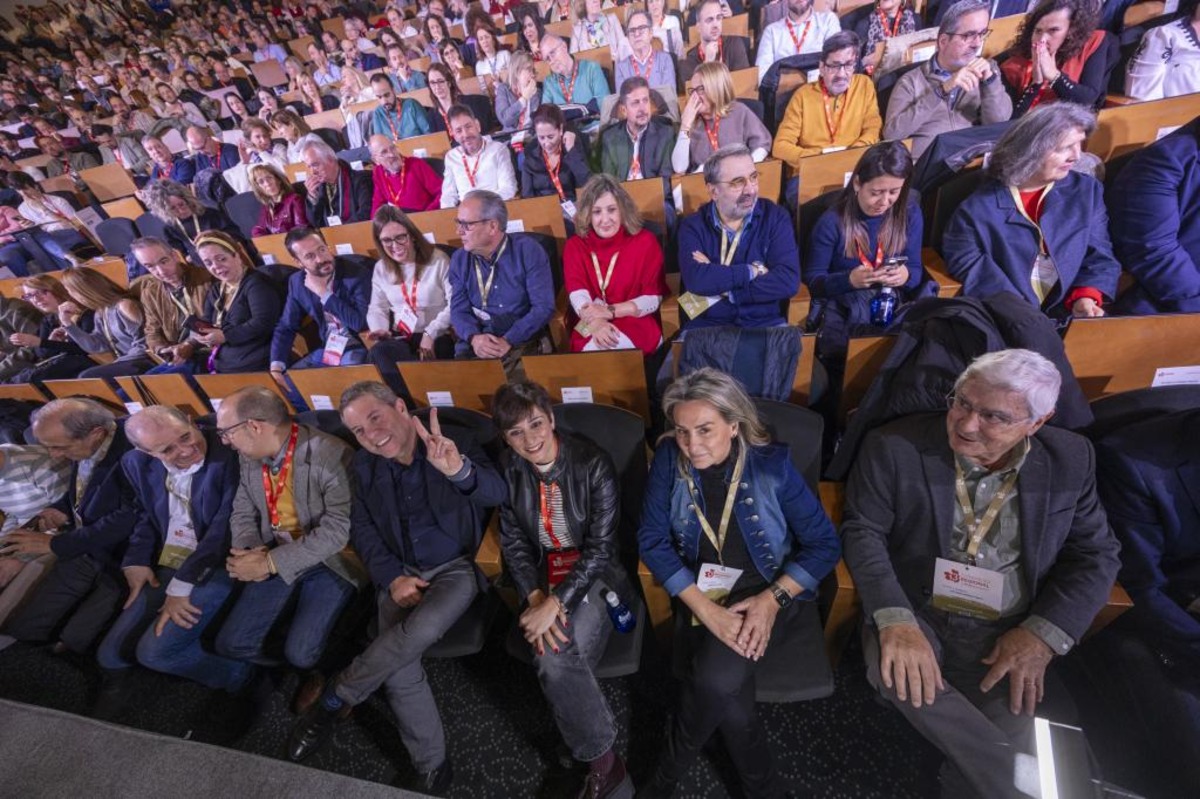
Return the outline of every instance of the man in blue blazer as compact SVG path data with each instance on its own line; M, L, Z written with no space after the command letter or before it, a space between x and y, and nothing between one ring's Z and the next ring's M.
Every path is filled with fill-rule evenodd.
M5 632L22 641L48 641L58 631L55 650L85 654L116 613L125 594L125 583L118 571L135 518L129 488L121 476L120 459L130 449L123 428L109 409L89 398L54 399L35 411L32 417L33 436L53 455L73 461L67 495L62 508L66 531L52 536L41 533L10 533L0 555L30 554L38 556L52 552L59 559L54 569L30 599L26 607L11 619Z
M1137 152L1114 180L1106 196L1110 214L1110 230L1116 254L1127 271L1137 279L1137 284L1118 299L1114 310L1128 314L1179 313L1200 313L1200 121L1200 116L1178 130Z
M947 413L903 417L869 434L848 482L843 526L844 556L862 600L865 619L863 639L869 682L947 757L942 773L942 796L1018 797L1013 780L1016 753L1033 753L1033 716L1047 689L1047 666L1074 647L1105 603L1119 567L1118 547L1097 497L1092 446L1082 436L1048 426L1062 382L1054 364L1032 351L1015 349L980 355L957 379Z
M153 405L126 420L126 433L137 449L125 453L120 464L133 493L136 520L121 567L130 589L123 611L98 648L99 666L111 673L127 674L136 661L153 670L185 677L215 689L235 692L245 687L254 672L251 664L210 654L199 640L230 596L233 586L223 567L230 545L229 519L240 473L237 453L221 443L215 431L201 432L186 415L172 406Z
M210 129L191 125L186 132L186 142L197 172L212 169L222 172L241 163L240 153L237 146L219 141L213 136Z
M358 365L366 362L367 353L359 335L366 327L366 315L370 301L372 270L343 257L335 257L320 232L312 228L297 228L286 234L285 245L301 267L289 277L286 303L272 340L270 372L277 381L282 380L295 337L307 317L316 323L323 346L311 352L289 368L297 369L334 365Z
M417 791L442 796L453 778L442 725L420 658L468 609L482 585L474 561L489 510L507 500L507 484L474 441L457 442L443 433L434 410L428 428L408 414L404 401L380 382L363 381L348 387L339 402L343 421L364 448L355 455L352 468L355 489L351 517L352 542L377 587L379 635L355 661L330 682L319 702L299 721L288 739L288 757L299 762L325 743L339 718L384 685L404 743L418 772Z

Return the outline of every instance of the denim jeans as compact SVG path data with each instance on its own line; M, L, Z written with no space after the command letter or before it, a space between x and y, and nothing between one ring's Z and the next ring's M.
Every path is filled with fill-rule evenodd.
M437 769L445 759L445 736L439 713L421 663L423 653L446 633L470 606L477 592L477 582L472 560L461 558L419 575L429 583L420 602L412 608L401 608L393 601L386 587L378 591L379 635L337 678L335 692L345 702L357 706L381 686L385 686L389 704L394 713L401 738L417 770L424 773Z
M356 593L354 585L343 579L323 564L318 564L289 585L276 575L260 582L246 583L216 639L216 652L224 657L250 661L262 665L277 665L280 659L267 651L268 637L273 631L281 632L286 628L282 659L300 670L311 670L318 664L333 626Z
M133 604L121 613L98 648L97 660L101 668L112 670L126 669L134 665L134 660L149 669L186 678L212 688L235 692L244 687L254 673L250 664L212 654L204 649L200 639L230 598L234 587L232 581L224 572L216 571L206 583L194 586L188 601L200 611L198 622L189 630L168 622L161 636L156 636L153 628L166 595L166 588L175 573L173 569L159 568L156 573L160 588L145 586Z
M614 718L595 676L594 669L603 655L613 627L606 610L603 595L604 587L597 581L571 616L567 634L570 640L557 653L547 648L542 656L534 655L535 665L543 691L550 705L559 731L575 759L584 762L595 760L612 748L616 738L616 730Z
M32 263L34 272L40 272L40 266L36 263L19 242L12 242L0 245L0 265L9 269L14 277L26 277L30 272L29 267Z
M74 229L47 232L42 230L32 231L33 237L55 264L54 268L63 269L69 267L70 263L65 256L76 247L87 244L88 240L84 236Z

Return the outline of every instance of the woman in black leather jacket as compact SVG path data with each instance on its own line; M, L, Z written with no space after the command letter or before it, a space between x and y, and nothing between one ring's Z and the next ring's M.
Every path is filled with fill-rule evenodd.
M583 796L595 797L632 797L632 784L621 759L613 751L617 726L594 674L612 628L605 609L604 594L611 589L629 596L618 553L619 488L615 469L609 455L589 440L556 432L551 402L545 388L524 380L503 385L493 400L493 418L511 449L501 459L510 497L501 510L501 541L505 564L526 606L519 619L521 632L532 647L539 679L560 731L574 758L590 765Z

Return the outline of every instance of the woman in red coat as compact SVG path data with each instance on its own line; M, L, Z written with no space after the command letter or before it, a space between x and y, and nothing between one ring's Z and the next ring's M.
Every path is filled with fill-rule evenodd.
M572 327L570 344L572 352L639 348L645 355L653 354L663 342L659 305L668 291L663 272L663 255L657 238L642 226L641 218L632 199L615 179L605 174L597 174L588 181L577 196L576 233L566 244L564 255L564 283L571 308L567 321Z

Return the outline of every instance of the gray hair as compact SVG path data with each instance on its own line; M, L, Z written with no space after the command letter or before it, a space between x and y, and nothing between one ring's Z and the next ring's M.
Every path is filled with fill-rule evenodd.
M748 146L741 143L725 145L712 153L705 162L703 168L704 182L709 185L716 185L720 178L720 170L724 160L735 157L752 157Z
M1039 419L1054 411L1063 379L1055 364L1039 353L1026 349L1008 349L981 355L974 359L956 380L954 387L956 394L962 385L971 380L976 380L996 389L1020 393L1024 396L1032 419Z
M825 63L831 54L846 49L853 49L857 55L861 48L861 39L854 31L844 30L830 36L822 43L820 62Z
M663 410L669 426L673 428L673 412L678 405L687 402L696 401L708 403L729 423L736 423L738 428L737 436L745 446L761 446L770 442L768 431L762 422L753 401L735 378L714 368L704 367L680 376L664 392L662 402ZM686 469L688 464L687 455L681 451L679 461L681 469ZM673 429L668 429L663 438L674 435Z
M130 251L145 249L149 249L153 247L158 247L162 248L167 252L174 252L173 248L161 238L153 236L143 236L132 241L129 246Z
M1066 101L1037 107L1013 123L998 141L992 153L987 174L1007 186L1021 186L1039 171L1048 155L1058 147L1065 136L1074 131L1082 131L1086 137L1097 127L1095 113L1083 106Z
M477 189L469 192L463 197L463 201L470 200L476 200L480 206L481 220L495 221L503 232L507 228L508 216L507 206L502 198L497 194L489 190Z
M310 150L314 150L318 152L323 159L337 161L337 153L332 147L319 136L315 134L310 133L301 137L297 143L297 150L301 155Z
M31 413L31 424L35 425L43 419L57 421L72 440L81 440L100 427L109 432L115 429L116 423L113 412L95 400L81 396L51 400Z
M365 396L370 396L387 405L394 405L399 397L393 390L383 383L378 381L365 380L354 383L345 389L339 398L339 411L343 412L349 404Z
M256 420L274 425L282 425L292 417L283 399L273 391L263 386L246 386L236 391L225 398L224 402L231 404L238 421Z
M151 426L181 426L187 428L195 428L192 420L184 413L176 407L167 405L151 405L135 413L128 418L125 425L126 437L139 448L143 449L140 434L144 428Z
M986 11L991 19L991 3L987 0L959 0L948 7L943 16L938 29L938 36L958 33L959 23L964 16L982 11Z
M183 200L189 207L192 214L198 216L204 213L204 207L189 188L174 180L168 179L160 179L149 184L143 190L146 203L151 213L164 221L169 222L177 217L170 209L167 202L171 197Z

